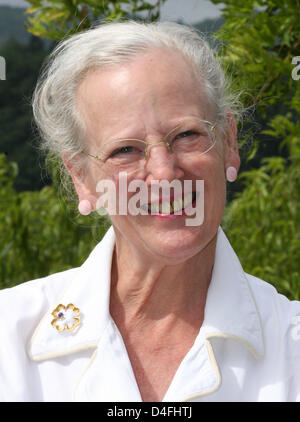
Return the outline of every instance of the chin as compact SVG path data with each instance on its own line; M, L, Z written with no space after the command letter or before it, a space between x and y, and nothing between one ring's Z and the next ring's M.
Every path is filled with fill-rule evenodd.
M212 233L209 235L210 230L203 226L191 227L178 228L173 230L151 231L150 230L145 233L141 240L150 252L169 261L173 264L177 264L194 256L206 247L210 240L214 237Z
M126 243L130 243L141 252L151 256L151 259L163 260L165 264L170 265L178 264L191 258L205 249L215 236L217 232L220 222L214 212L215 217L212 219L204 219L203 225L195 226L186 226L181 218L177 220L158 218L154 216L111 216L112 223Z

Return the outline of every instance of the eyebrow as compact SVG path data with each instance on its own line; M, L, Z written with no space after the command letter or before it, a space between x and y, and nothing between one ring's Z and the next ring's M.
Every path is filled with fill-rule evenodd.
M164 130L164 134L158 135L162 138L169 134L171 131L178 127L181 123L185 123L189 118L194 118L213 124L213 123L201 117L193 115L189 115L191 116L186 116L181 118L177 118L177 121L169 124L162 122L162 124L165 123L165 127L169 129ZM142 141L147 142L145 139L147 135L143 136L116 136L107 138L104 142L101 142L102 145L106 145L110 143L119 141L124 140L138 140ZM136 130L135 133L136 133L140 132Z

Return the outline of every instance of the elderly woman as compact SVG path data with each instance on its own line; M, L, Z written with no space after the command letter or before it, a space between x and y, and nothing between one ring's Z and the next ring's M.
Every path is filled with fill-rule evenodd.
M234 182L240 165L235 118L235 108L226 89L226 79L211 49L194 30L174 23L141 24L133 22L105 24L65 40L54 51L38 83L33 104L35 117L46 149L60 157L72 179L77 193L80 213L87 214L104 205L108 211L112 226L81 267L28 282L0 293L1 320L0 399L4 401L293 401L300 400L300 303L288 300L267 283L245 273L220 226L226 200L226 180ZM170 187L154 191L161 181ZM140 192L134 208L128 204Z

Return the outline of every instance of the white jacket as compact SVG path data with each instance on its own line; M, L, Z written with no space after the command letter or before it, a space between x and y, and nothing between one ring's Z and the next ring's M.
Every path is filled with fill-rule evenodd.
M131 365L121 336L109 313L110 273L115 234L112 226L81 267L59 273L0 291L0 401L70 401L139 402L141 398ZM204 322L194 343L180 365L162 401L300 401L300 301L291 301L281 295L271 285L244 272L223 231L219 227L213 274L207 297ZM80 323L73 331L67 330L59 331L50 323L55 319L51 312L60 304L73 304L80 309Z

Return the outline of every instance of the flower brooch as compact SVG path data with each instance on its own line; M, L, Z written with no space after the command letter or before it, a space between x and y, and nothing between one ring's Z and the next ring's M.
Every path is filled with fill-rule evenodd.
M53 327L57 329L60 332L66 329L68 330L72 330L79 325L80 321L80 312L79 308L76 308L73 304L69 304L65 307L64 305L60 304L53 310L52 314L54 318L51 323Z

